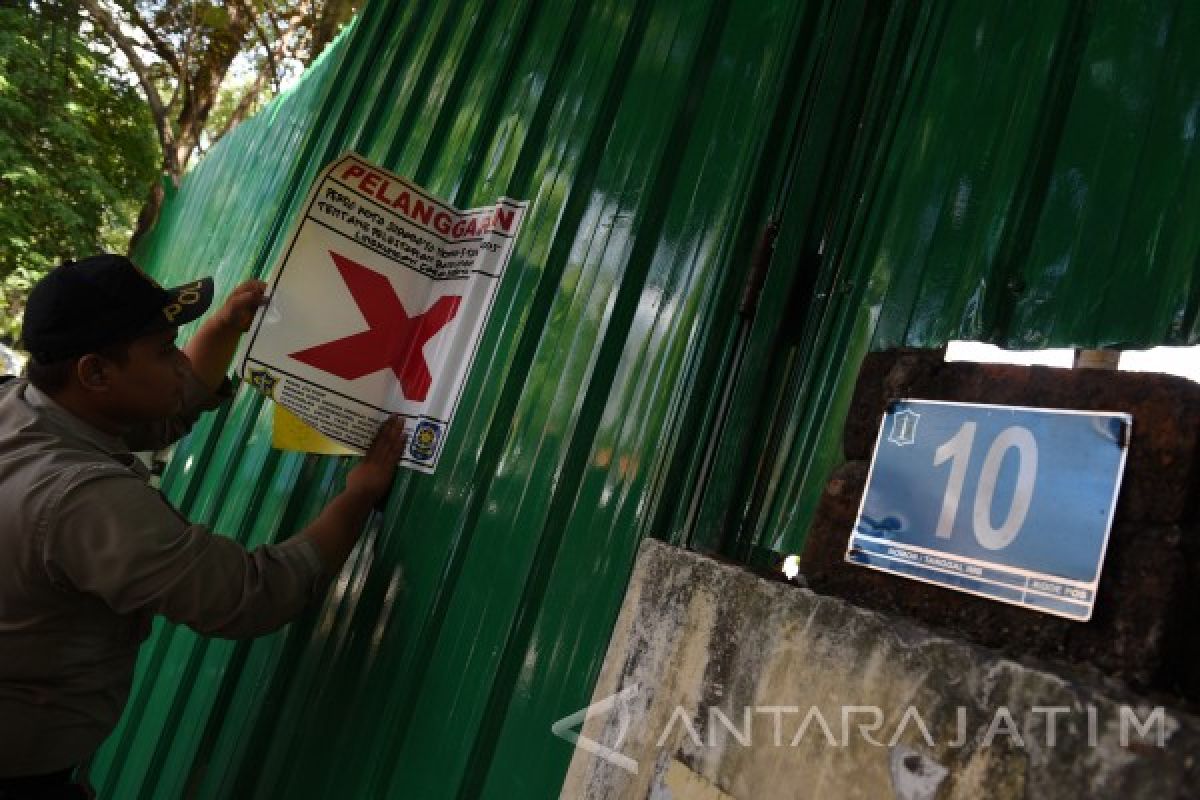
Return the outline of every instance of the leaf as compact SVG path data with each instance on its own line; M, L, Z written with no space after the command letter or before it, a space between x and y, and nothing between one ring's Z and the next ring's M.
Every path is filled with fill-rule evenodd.
M39 4L37 14L29 3L0 5L0 186L4 199L0 209L0 337L15 334L26 291L44 272L67 255L88 254L119 243L121 230L126 240L140 202L157 173L158 155L154 129L144 103L113 63L108 49L91 47L76 18L51 4Z

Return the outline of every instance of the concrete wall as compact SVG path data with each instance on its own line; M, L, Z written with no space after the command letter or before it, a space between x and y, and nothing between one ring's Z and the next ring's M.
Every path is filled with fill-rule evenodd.
M1200 719L1132 694L1114 681L1027 666L992 651L944 636L906 619L869 610L649 540L639 558L562 796L566 798L742 799L793 798L1179 798L1200 796ZM569 719L559 729L568 735L580 727Z
M587 719L562 796L575 798L835 798L1200 798L1200 638L1195 634L1200 607L1200 386L1179 378L1099 371L945 363L935 350L871 354L863 365L845 433L846 462L828 482L801 560L804 589L653 542L644 544L590 709L560 722L558 731L568 737ZM1129 455L1092 619L1082 624L853 566L844 561L882 411L892 397L1130 412L1134 419Z

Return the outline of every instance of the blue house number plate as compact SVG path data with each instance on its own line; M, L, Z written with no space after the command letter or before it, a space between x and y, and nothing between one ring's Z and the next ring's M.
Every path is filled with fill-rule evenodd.
M1133 417L1125 413L1086 412L916 400L894 401L884 415L865 491L845 558L852 563L1076 620L1087 621L1091 616L1127 452Z

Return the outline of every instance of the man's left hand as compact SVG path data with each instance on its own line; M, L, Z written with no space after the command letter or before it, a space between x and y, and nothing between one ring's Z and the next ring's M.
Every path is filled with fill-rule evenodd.
M242 283L234 289L214 316L222 326L243 333L248 330L258 309L267 303L266 292L267 286L265 282L252 279Z

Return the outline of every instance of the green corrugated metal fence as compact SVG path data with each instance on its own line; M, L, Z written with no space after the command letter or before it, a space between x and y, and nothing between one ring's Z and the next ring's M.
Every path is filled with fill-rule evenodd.
M352 148L465 207L506 194L532 203L436 475L406 475L322 607L270 638L238 643L209 640L161 623L144 650L128 712L95 767L96 783L106 798L231 797L543 798L556 796L572 747L549 732L551 722L587 704L640 538L650 534L744 557L799 546L823 472L837 458L839 421L859 358L871 345L936 344L958 335L1023 346L1199 341L1197 128L1200 88L1200 8L1192 3L963 3L623 0L464 2L373 2L294 91L233 132L186 179L139 256L165 282L211 272L222 289L267 270L312 176L336 154ZM184 513L250 545L290 536L339 488L347 461L270 450L270 409L245 388L229 409L202 423L175 454L164 484ZM762 266L761 302L739 305L753 263ZM761 244L772 220L780 228L773 250Z

